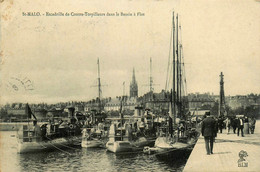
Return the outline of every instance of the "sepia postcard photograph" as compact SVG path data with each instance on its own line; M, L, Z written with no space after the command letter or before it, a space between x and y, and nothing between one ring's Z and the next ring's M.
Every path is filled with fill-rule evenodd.
M260 171L260 0L254 0L73 0L57 1L0 0L0 172L48 171L127 172L173 172L212 172Z

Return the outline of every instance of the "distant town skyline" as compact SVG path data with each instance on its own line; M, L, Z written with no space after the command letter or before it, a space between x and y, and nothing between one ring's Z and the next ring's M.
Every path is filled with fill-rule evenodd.
M186 0L181 1L177 0L155 1L150 2L126 1L117 6L110 7L106 1L101 0L102 3L81 0L81 6L58 1L50 4L43 2L34 2L29 10L27 2L15 2L11 9L7 8L9 2L5 2L1 7L3 14L10 14L8 20L1 19L1 96L0 103L23 102L33 103L42 102L53 103L71 101L87 101L98 97L97 80L97 59L100 58L100 66L102 90L102 97L114 97L123 95L123 85L125 81L125 93L129 94L129 90L133 68L135 68L135 75L138 86L138 96L142 95L149 91L149 75L150 57L153 61L152 72L155 93L165 88L167 69L171 43L172 12L178 13L182 32L180 39L183 45L183 49L188 93L210 93L219 94L220 71L224 73L224 84L225 96L234 95L260 94L260 50L260 9L259 2L252 0L211 1L201 0L194 2ZM133 17L129 16L110 17L106 16L100 17L72 16L68 17L52 16L28 17L21 14L25 11L39 11L42 15L46 12L42 7L48 5L49 12L118 12L133 13L142 12L144 16Z

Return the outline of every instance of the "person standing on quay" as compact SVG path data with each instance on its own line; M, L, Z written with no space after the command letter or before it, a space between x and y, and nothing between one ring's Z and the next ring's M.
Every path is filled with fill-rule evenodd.
M227 132L228 135L230 131L231 121L229 117L227 117L225 121Z
M238 128L237 135L238 137L241 129L241 136L244 137L243 129L244 127L244 122L242 118L240 117L238 121Z
M217 126L217 123L213 117L211 115L210 117L210 112L206 112L206 117L202 122L202 126L201 130L202 136L204 136L206 151L207 151L207 155L213 154L213 146L214 138L216 137L217 129L216 130Z
M231 121L231 125L233 129L233 133L236 134L237 122L237 118L232 118Z
M219 117L218 119L218 123L217 126L218 124L218 129L220 133L222 133L223 125L224 127L224 122L222 117Z
M250 117L249 123L249 127L251 134L254 134L255 126L256 121L255 117L251 118Z

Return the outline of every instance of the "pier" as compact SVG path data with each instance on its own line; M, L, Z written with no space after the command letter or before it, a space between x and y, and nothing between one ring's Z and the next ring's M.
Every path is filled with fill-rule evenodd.
M213 154L209 155L206 155L206 151L205 146L204 137L200 136L184 168L183 172L193 172L198 171L202 172L207 171L229 171L227 172L236 171L260 171L260 165L259 161L260 157L260 123L259 119L256 123L255 134L244 134L245 137L237 136L237 134L234 134L232 128L231 129L228 135L226 130L223 130L223 133L218 133L213 147ZM239 158L239 152L242 150L246 151L248 156L244 157L245 161L241 162L238 162Z

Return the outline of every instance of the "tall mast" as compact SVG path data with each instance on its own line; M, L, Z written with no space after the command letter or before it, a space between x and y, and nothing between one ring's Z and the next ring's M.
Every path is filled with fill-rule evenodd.
M123 108L124 94L125 81L124 83L123 81L123 95L120 101L120 108L119 112L120 118L121 132L120 131L121 141L123 141L123 133L122 129L123 123L123 112L122 114Z
M123 98L125 95L125 80L123 83Z
M176 100L178 111L177 116L178 116L180 112L179 109L179 104L180 100L179 93L179 69L180 71L179 66L179 49L178 34L178 29L179 31L178 26L178 15L177 13L176 20L176 56L177 60L176 69L177 67L176 72L177 72L176 76L177 76L176 80L177 90L176 89L177 95L176 94L177 99L176 97L177 100Z
M180 44L180 67L179 80L180 80L179 84L180 82L179 87L179 91L180 103L179 101L180 111L181 115L183 115L182 108L182 103L183 105L181 98L182 84L182 60L181 62L182 56L182 44Z
M100 73L99 59L99 57L97 61L98 67L98 102L99 112L101 112L101 94L102 92L101 88Z
M173 124L176 125L176 106L175 91L175 26L174 15L174 11L173 14L173 83L172 98L173 105L172 107L173 109L172 110L174 119L173 117Z
M150 58L150 92L154 91L153 90L153 84L152 71L152 58Z

